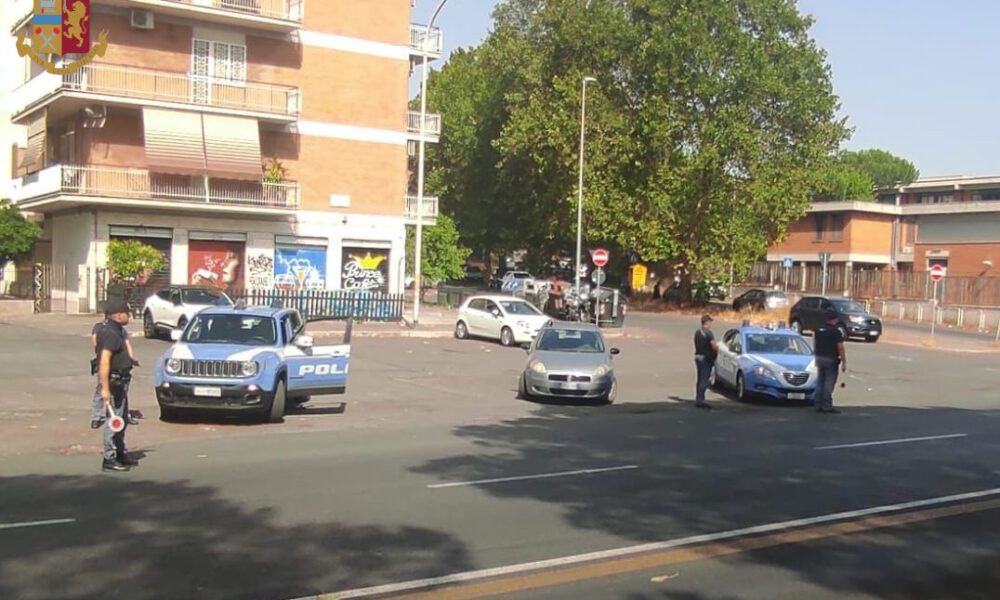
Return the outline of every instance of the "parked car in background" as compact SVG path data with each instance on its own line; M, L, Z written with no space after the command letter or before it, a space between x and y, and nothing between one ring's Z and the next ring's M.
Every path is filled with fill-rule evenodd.
M817 376L812 347L799 333L789 329L768 329L750 326L743 326L725 332L719 344L719 352L711 380L713 386L717 388L726 387L733 389L742 401L756 395L762 395L784 400L813 401Z
M535 281L532 275L526 271L509 271L502 277L500 288L502 292L515 293L525 291L534 291Z
M467 265L463 267L463 281L464 283L480 285L484 282L484 274L481 267L473 265Z
M809 296L801 299L791 308L789 316L789 326L798 332L814 331L826 322L826 315L832 311L836 313L838 318L837 326L846 340L852 337L860 337L869 342L876 342L883 333L883 325L880 318L868 312L861 303L847 298L830 298L818 296Z
M771 310L789 307L789 302L788 297L784 292L774 290L752 289L735 298L732 303L732 307L734 311L748 310L755 311Z
M542 326L549 322L550 318L532 304L524 300L508 296L494 296L485 295L469 297L460 307L454 333L456 338L461 339L476 337L499 340L502 345L507 346L529 343L533 340Z
M143 332L145 338L155 338L172 329L184 327L196 313L206 308L216 306L232 306L233 302L226 294L215 288L179 285L166 287L149 297L143 306Z
M519 381L517 394L524 399L544 397L596 399L609 404L615 401L617 391L617 383L611 358L619 353L618 348L609 348L601 332L595 325L582 323L554 322L544 327L533 344L528 349L528 361Z

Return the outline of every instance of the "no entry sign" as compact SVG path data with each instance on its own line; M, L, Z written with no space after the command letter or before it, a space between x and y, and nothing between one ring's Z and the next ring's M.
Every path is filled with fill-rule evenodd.
M604 267L607 263L609 259L609 254L607 250L602 248L598 248L593 251L592 258L593 263L598 267Z
M939 264L930 267L929 275L932 281L936 283L943 279L946 275L946 268Z

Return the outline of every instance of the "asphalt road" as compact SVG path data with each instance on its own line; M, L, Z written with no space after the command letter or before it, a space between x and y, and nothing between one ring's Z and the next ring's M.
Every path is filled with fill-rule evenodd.
M611 341L618 348L619 401L612 407L530 403L514 400L515 384L525 354L480 341L358 338L354 345L348 394L271 426L223 422L159 424L146 373L134 384L133 402L148 418L128 434L132 450L143 457L140 467L125 475L99 473L95 434L84 427L92 381L78 366L88 347L84 334L31 323L0 327L0 431L5 439L0 470L0 598L230 598L291 599L381 585L383 591L453 597L682 599L777 598L995 598L1000 514L999 362L996 355L964 355L886 344L850 343L847 386L836 394L843 415L817 415L809 407L709 397L717 409L707 413L692 408L691 321L633 314L625 331ZM166 347L164 342L135 340L146 366Z

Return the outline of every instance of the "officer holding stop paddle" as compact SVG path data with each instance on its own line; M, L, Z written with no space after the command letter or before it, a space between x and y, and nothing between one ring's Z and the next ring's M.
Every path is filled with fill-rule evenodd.
M128 471L137 463L128 456L125 444L125 433L128 422L128 390L133 364L126 343L127 336L125 328L130 318L129 306L123 300L110 300L105 305L106 324L98 331L95 349L98 366L99 393L105 412L109 417L105 419L102 431L103 443L102 469L109 471Z

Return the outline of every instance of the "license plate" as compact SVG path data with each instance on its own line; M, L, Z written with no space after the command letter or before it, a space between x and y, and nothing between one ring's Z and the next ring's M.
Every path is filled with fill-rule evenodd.
M221 388L213 387L194 387L194 395L201 397L221 397L222 393Z
M788 393L788 398L792 400L805 400L805 393L798 392L798 393L794 392L792 393Z
M874 332L868 332L869 337L878 337L880 333L872 331Z

